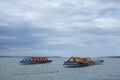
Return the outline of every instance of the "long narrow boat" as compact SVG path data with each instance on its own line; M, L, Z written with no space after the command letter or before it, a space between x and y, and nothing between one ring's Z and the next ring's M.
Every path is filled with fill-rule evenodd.
M74 67L79 67L92 65L96 64L101 63L104 61L102 60L93 60L90 58L84 58L76 57L72 57L70 58L66 61L65 61L63 65L66 66L71 67L69 66Z
M19 62L22 64L34 64L47 63L52 62L52 60L48 60L48 58L46 57L25 57L24 59Z

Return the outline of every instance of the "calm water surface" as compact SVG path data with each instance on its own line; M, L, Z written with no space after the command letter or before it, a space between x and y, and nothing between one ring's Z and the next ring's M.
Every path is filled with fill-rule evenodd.
M53 62L52 63L42 64L27 65L23 65L19 64L19 60L20 62L21 58L0 58L0 80L120 80L120 58L107 58L103 59L106 61L104 63L100 65L96 65L85 67L65 67L62 65L66 58L52 58Z

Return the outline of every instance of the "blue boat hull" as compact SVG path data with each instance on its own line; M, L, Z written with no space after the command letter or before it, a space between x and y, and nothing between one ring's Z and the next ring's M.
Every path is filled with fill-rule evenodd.
M78 62L64 62L63 66L64 64L64 66L73 67L78 67L87 66L89 64L82 64Z

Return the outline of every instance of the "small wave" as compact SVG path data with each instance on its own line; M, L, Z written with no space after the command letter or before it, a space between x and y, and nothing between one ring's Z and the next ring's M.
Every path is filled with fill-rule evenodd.
M26 72L13 74L13 75L17 76L18 75L33 75L36 74L34 75L40 74L44 74L53 73L57 73L61 71L43 71L41 72Z

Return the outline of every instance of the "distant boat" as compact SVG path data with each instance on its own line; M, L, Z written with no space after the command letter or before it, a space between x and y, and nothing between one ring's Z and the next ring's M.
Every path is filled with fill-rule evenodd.
M65 61L63 65L66 66L71 67L69 66L74 67L79 67L92 65L104 62L103 60L93 60L90 58L84 58L76 57L72 57L70 58L66 61Z
M95 59L94 61L97 66L97 64L101 64L105 61L100 59Z
M19 62L22 64L34 64L47 63L52 62L52 60L48 60L48 58L46 57L24 57L26 58L22 58L24 59Z

